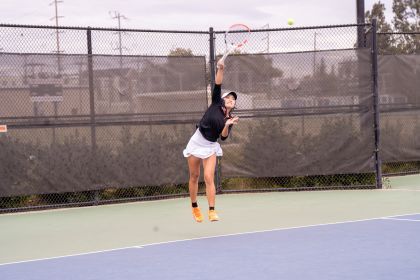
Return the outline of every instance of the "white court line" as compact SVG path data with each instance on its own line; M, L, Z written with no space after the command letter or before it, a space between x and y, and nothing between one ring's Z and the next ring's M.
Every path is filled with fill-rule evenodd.
M420 215L420 213L413 213L411 214L407 214L397 215L382 217L382 219L389 218L395 218L400 217L411 216Z
M62 208L44 209L36 210L29 212L25 211L21 212L6 213L0 214L2 216L9 216L28 215L26 216L33 215L47 214L50 213L59 212L72 211L83 210L88 209L86 210L93 209L91 210L99 209L102 207L119 207L128 205L152 203L156 203L161 202L159 203L180 199L185 199L189 197L181 198L176 197L174 198L169 198L161 200L150 200L136 201L120 203L116 203L96 205L81 206L75 207Z
M239 233L220 235L205 237L178 240L161 242L142 245L136 247L145 247L157 245L168 244L172 243L189 241L210 239L222 237L237 236L249 234L261 233L287 230L307 228L322 226L335 225L361 222L378 220L391 218L401 216L416 215L420 215L420 213L412 213L410 214L406 214L395 216L389 216L373 218L366 219L354 220L340 222L326 223L310 225L292 227L272 229L270 230L266 230L254 231Z
M418 189L412 189L404 188L396 189L398 188L392 189L392 188L390 189L382 189L385 191L397 191L412 192L420 192L420 190Z
M140 248L137 246L132 246L130 247L125 247L110 249L96 251L81 253L76 254L72 254L60 256L45 258L35 259L31 260L19 261L15 262L5 263L0 264L0 266L4 266L8 265L25 263L41 261L58 259L70 257L74 257L86 255L103 253L121 250L131 249Z
M420 213L411 213L409 214L405 214L393 216L389 216L373 218L347 221L317 224L301 226L283 228L279 228L267 230L253 231L237 233L229 234L217 235L213 236L192 238L161 242L147 244L134 246L111 249L75 254L54 257L37 259L6 263L0 264L2 266L40 261L51 260L70 257L74 257L92 254L104 253L114 251L130 249L141 249L145 247L159 245L169 244L178 242L182 242L198 240L203 240L223 237L238 236L252 234L280 231L318 227L332 225L336 225L353 223L386 219L392 219L395 217L413 215L420 215Z
M400 218L396 218L386 217L381 219L387 220L391 220L404 221L419 222L420 222L420 220L410 219Z

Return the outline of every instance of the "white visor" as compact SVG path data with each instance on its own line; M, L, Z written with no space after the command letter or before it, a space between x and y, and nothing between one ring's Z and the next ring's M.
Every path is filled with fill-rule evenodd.
M223 93L221 97L224 98L230 94L235 98L236 101L237 97L237 94L235 92L231 91Z

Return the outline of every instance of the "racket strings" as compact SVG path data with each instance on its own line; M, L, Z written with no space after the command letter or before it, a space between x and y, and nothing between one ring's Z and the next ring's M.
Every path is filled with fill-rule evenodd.
M239 24L237 25L231 26L225 35L225 44L233 46L240 47L246 43L248 39L249 33L250 31L248 27L244 25Z

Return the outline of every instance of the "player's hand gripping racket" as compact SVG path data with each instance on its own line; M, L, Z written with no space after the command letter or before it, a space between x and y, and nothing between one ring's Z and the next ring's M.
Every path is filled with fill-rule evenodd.
M228 30L226 32L224 36L224 37L226 48L225 52L223 56L219 61L223 63L227 56L237 50L241 49L248 42L248 38L250 33L250 28L247 26L243 24L235 24L231 26L230 26Z

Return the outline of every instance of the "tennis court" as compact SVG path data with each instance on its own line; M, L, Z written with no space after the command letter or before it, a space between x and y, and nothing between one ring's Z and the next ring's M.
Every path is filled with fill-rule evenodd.
M395 22L386 23L385 6L380 1L365 11L365 0L353 1L357 19L345 23L348 6L327 4L327 16L317 16L315 8L303 9L288 5L287 13L277 4L246 3L246 9L223 13L214 21L214 3L206 9L191 5L152 2L159 11L131 4L128 9L142 11L136 20L142 28L129 28L119 20L127 18L118 11L107 12L119 27L94 27L100 16L86 17L75 9L64 17L55 0L55 25L41 25L38 9L31 11L10 5L5 10L11 23L0 24L0 71L0 159L0 280L71 279L83 280L178 279L418 279L420 245L420 100L418 96L420 73L418 16L410 12L418 7L406 1L393 10ZM217 143L211 143L218 158L205 159L213 155L212 149L203 154L203 171L198 179L199 161L189 158L187 163L182 154L195 132L208 140L229 137L223 145L223 160ZM195 223L191 213L191 206L197 222L203 219L196 209L195 190L201 194L198 203L205 214L210 205L211 220L218 220L213 205L222 219L218 222ZM80 19L89 19L88 27L64 26L59 18L67 18L77 26ZM163 29L159 19L171 20ZM37 25L21 24L22 17ZM194 150L206 149L204 140ZM214 205L213 189L219 194ZM104 3L90 5L105 8Z
M0 248L0 273L3 279L219 279L227 277L231 279L417 279L420 272L417 256L420 252L420 175L389 177L389 188L380 190L361 190L239 194L218 196L218 207L222 220L216 223L205 222L199 225L193 221L188 200L184 198L152 202L145 202L70 209L53 210L0 216ZM200 197L203 206L205 197Z

